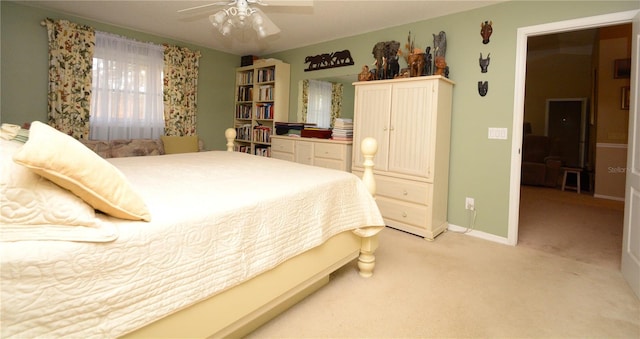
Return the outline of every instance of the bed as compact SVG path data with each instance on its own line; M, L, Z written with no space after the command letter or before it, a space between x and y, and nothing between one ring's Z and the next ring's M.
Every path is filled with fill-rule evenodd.
M1 337L191 337L239 337L248 333L328 282L330 273L356 259L360 276L368 277L373 274L378 233L385 226L372 195L375 191L372 170L376 141L368 138L363 144L366 171L362 180L349 173L233 152L234 129L227 130L228 150L141 157L102 159L75 140L35 121L25 145L1 139L2 218L0 222L1 308Z

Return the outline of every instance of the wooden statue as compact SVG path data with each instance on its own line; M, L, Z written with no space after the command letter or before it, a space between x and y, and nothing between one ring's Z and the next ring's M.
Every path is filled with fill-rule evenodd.
M442 56L436 56L435 61L435 70L434 75L440 75L444 76L447 74L445 74L447 66L445 58Z
M413 53L415 54L410 54L408 59L409 61L410 77L415 77L422 76L425 66L425 53Z
M441 56L442 58L446 57L446 49L447 45L446 38L446 34L444 31L440 31L438 35L434 34L433 33L434 53L434 57L436 58Z

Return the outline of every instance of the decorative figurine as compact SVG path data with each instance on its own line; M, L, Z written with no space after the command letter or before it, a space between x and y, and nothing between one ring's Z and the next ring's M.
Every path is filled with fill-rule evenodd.
M487 94L488 90L488 81L483 81L485 82L479 81L478 82L478 89L479 95L483 97Z
M358 81L367 81L374 80L374 71L371 71L367 65L365 65L362 67L362 71L358 74Z
M480 53L479 64L481 69L481 73L487 73L489 64L490 62L490 54L491 53L487 54L487 58L485 59L482 58L482 53Z
M410 72L410 77L415 77L422 76L425 66L425 62L426 58L425 53L414 53L408 56L409 64L408 64Z
M434 75L440 75L445 76L445 72L447 67L445 59L443 56L436 56L435 61L435 70Z
M438 35L434 34L433 35L434 53L434 57L436 58L441 56L441 57L445 58L446 56L446 49L447 45L446 38L446 34L444 31L440 31Z
M376 79L392 79L398 73L399 69L397 54L400 47L400 43L396 41L388 41L384 42L379 42L374 45L372 52L375 59L376 70L377 74Z
M388 68L386 79L392 79L399 74L400 68L398 61L399 59L400 42L393 40L395 41L388 41L386 44L386 53Z
M385 54L385 42L377 42L373 48L372 53L375 59L376 73L376 78L380 79L384 79L385 71L384 69L386 65Z
M425 52L425 64L424 75L432 75L432 69L433 61L432 56L430 52L431 51L431 47L429 46L427 46Z
M492 21L484 21L481 25L481 29L480 33L483 39L482 42L483 44L487 44L491 41L489 39L492 34L493 30L492 29Z

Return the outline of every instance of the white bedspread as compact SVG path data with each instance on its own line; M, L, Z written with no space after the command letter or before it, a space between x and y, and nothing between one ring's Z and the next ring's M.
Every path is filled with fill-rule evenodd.
M110 159L129 179L148 205L153 220L149 223L126 221L99 215L103 221L113 223L120 234L116 241L107 243L52 241L3 242L0 249L1 269L1 337L114 337L127 333L175 311L182 309L271 268L291 257L319 245L335 234L360 227L385 225L376 205L359 178L349 173L229 152L214 151L172 155Z

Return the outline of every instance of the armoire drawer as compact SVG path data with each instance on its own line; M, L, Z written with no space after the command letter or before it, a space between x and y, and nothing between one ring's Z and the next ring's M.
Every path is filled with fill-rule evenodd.
M292 153L294 152L294 148L295 142L292 140L288 140L277 138L273 138L271 143L272 151L276 151L283 152Z
M385 198L386 197L376 196L376 202L384 219L391 219L396 221L413 225L422 228L426 228L431 219L431 208L425 205L421 205Z
M314 157L325 158L340 160L344 160L345 156L344 152L345 148L343 145L336 144L322 143L315 143L314 148ZM351 159L346 159L349 160Z
M416 181L400 179L382 176L375 176L377 187L377 195L385 196L387 197L424 205L431 204L432 190L432 184Z

